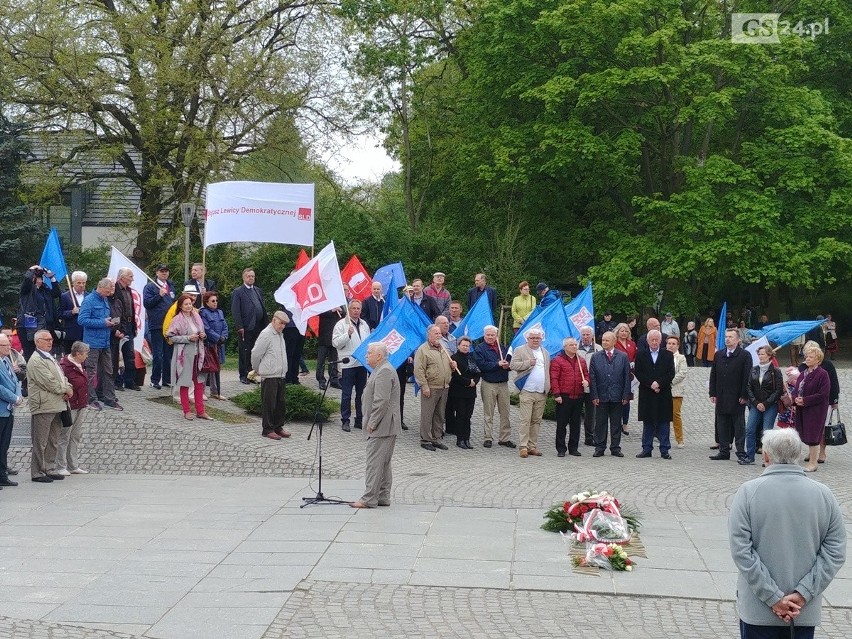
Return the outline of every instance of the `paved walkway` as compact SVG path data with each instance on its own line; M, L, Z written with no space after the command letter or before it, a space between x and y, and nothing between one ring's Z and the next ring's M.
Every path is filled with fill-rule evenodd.
M551 444L553 423L544 426L540 439L545 457L521 459L513 449L481 447L481 428L472 439L476 450L422 451L416 432L418 401L408 395L405 420L413 427L397 442L393 507L362 512L331 504L300 509L301 498L316 493L314 441L305 442L308 426L292 424L293 438L278 443L260 437L258 421L235 425L184 421L178 408L149 401L157 392L122 393L125 413L107 411L90 416L83 463L97 473L47 485L32 484L24 471L20 487L0 491L0 638L53 637L428 637L538 637L576 629L583 637L735 637L734 575L725 532L727 504L740 482L760 474L760 468L706 460L713 419L706 396L706 370L692 369L685 406L687 449L673 451L674 460L638 460L638 429L624 440L625 459L606 457L557 458ZM649 553L633 573L582 576L573 574L561 536L539 530L544 508L586 487L607 488L644 513L643 541ZM343 433L336 422L325 427L323 493L355 500L363 488L364 445L359 433ZM845 637L852 626L852 568L846 565L828 591L820 636ZM813 477L830 485L841 502L847 522L852 522L852 489L847 482L852 455L848 447L829 451L829 460ZM246 388L227 376L225 392L233 394ZM841 388L850 388L852 371L841 370ZM27 462L28 450L15 449L17 464Z

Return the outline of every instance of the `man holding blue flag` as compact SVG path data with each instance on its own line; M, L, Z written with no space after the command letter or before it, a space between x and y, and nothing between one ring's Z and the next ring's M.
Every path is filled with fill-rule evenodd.
M550 390L550 354L541 346L544 334L540 328L534 327L525 332L526 345L518 348L513 352L510 368L518 373L514 382L520 392L519 410L519 454L521 458L542 455L537 445L537 440L547 395Z

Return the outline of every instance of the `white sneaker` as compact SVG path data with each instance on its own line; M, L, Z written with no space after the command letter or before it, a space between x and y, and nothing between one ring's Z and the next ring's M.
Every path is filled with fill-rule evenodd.
M677 446L678 449L683 449L685 447L684 443L678 443Z
M58 470L52 471L52 474L57 474L63 476L69 476L72 474L66 469L60 469L62 470Z
M87 474L90 472L86 470L81 468L77 468L77 469L72 470L71 469L70 474Z

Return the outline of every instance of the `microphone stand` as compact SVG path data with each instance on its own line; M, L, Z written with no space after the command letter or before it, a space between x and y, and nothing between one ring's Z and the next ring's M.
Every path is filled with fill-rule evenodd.
M329 385L326 385L323 391L314 413L314 420L306 440L310 440L316 426L318 435L317 441L318 461L318 489L315 497L302 497L303 503L300 508L310 505L337 504L349 504L350 502L339 499L325 497L322 491L322 443L323 425L325 420L322 414L322 408L327 391ZM333 363L340 363L344 360L340 360Z

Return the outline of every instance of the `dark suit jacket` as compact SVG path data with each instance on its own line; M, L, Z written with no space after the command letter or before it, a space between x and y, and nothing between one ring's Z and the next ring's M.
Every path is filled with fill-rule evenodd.
M661 347L658 354L657 363L653 362L650 350L643 350L636 353L634 374L639 382L639 395L638 419L656 424L672 421L672 399L671 384L675 374L675 366L673 354ZM660 392L655 392L650 386L656 381L660 387Z
M82 341L83 329L77 322L77 314L72 313L75 306L75 301L72 297L73 293L69 290L61 294L60 301L60 315L63 321L63 329L65 333L64 340L71 341ZM84 292L84 298L91 292Z
M592 400L596 399L602 402L621 402L628 399L631 393L631 381L630 363L626 354L613 348L613 360L609 362L605 349L592 354L589 367L590 383L590 391Z
M382 318L382 314L387 300L385 299L378 301L371 295L363 301L361 318L365 320L372 330L374 330L380 322Z
M484 290L480 291L475 285L468 290L466 299L467 305L467 311L471 311L470 310L482 294L484 294L488 296L490 306L495 317L497 316L497 305L496 292L494 288L487 285Z
M367 437L388 437L402 435L401 427L402 419L399 405L400 385L396 371L386 359L382 364L375 368L369 378L364 391L363 400L363 426L366 434L368 427L376 429L372 433L368 433Z
M748 397L748 385L752 363L751 355L739 345L733 352L731 357L727 357L727 350L723 349L716 352L710 372L709 396L716 398L716 412L722 414L732 414L743 410L744 404L740 404L740 399L747 403Z
M267 313L261 291L256 285L251 290L244 285L241 285L232 292L232 314L235 330L244 329L247 333L259 332L267 325Z
M438 305L433 297L424 294L419 305L422 310L424 311L431 321L434 321L435 319L440 313Z

